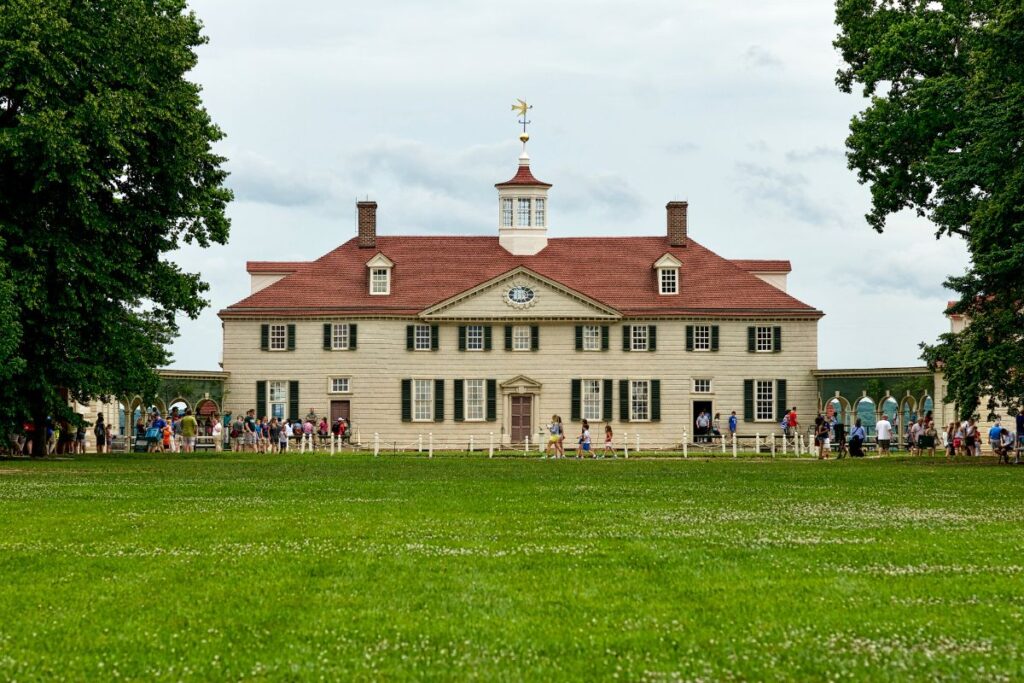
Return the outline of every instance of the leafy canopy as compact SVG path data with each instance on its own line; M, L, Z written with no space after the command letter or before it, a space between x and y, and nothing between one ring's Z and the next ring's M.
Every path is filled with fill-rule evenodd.
M176 333L175 315L197 316L204 306L207 287L197 274L185 272L165 258L184 241L205 246L226 241L230 225L224 210L232 195L224 186L223 160L211 148L223 136L202 106L199 87L186 77L197 61L195 48L204 43L200 23L181 0L5 0L0 16L0 239L5 243L0 252L0 360L11 378L0 383L0 422L70 416L63 394L84 402L92 397L154 392L158 382L153 369L169 360L167 345Z
M873 207L866 217L872 227L881 232L889 215L910 208L935 223L937 236L961 235L971 260L967 273L947 279L945 283L959 297L948 312L967 316L970 324L961 334L943 334L936 345L922 345L924 360L945 372L949 396L963 417L975 413L983 396L990 395L989 412L999 404L1019 410L1024 392L1024 138L1024 7L1020 0L963 0L944 2L909 0L837 0L836 15L840 33L835 43L846 64L837 74L837 86L846 93L859 85L870 106L852 119L847 144L849 165L870 188Z

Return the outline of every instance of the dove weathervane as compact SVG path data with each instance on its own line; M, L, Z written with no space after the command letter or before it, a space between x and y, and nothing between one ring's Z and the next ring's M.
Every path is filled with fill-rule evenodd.
M511 110L517 113L517 115L522 118L517 122L523 125L523 132L519 138L525 143L529 138L527 131L527 126L530 122L527 118L527 112L534 107L523 100L517 98L516 103L511 105Z

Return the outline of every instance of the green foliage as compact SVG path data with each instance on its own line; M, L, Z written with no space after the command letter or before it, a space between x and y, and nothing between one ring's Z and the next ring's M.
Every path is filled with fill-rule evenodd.
M70 417L62 392L83 402L92 397L142 391L151 394L158 384L153 369L168 361L167 345L176 333L175 315L196 317L204 306L205 283L165 259L183 241L204 246L227 241L229 225L224 208L232 195L223 185L226 174L211 146L223 136L202 106L199 87L185 77L196 64L195 48L204 42L199 21L186 9L184 0L8 0L0 15L0 236L7 243L1 255L22 336L13 355L19 361L11 380L0 385L1 421L11 422L28 417Z
M935 346L922 345L924 360L946 373L949 397L964 416L974 413L982 396L988 395L1005 406L1020 406L1024 392L1024 153L1024 6L1016 0L963 0L939 3L921 0L838 0L836 14L841 33L835 43L847 65L837 75L839 89L850 93L858 83L872 103L852 120L847 144L849 165L871 189L872 208L866 220L881 232L888 215L909 208L933 221L938 235L962 235L972 263L966 274L949 278L946 285L960 297L949 311L968 316L970 323L964 333L943 335Z
M209 680L758 681L1020 680L1024 675L1020 579L1024 529L1014 513L1022 493L1021 471L969 463L948 466L939 459L820 462L648 461L544 461L305 455L253 456L223 454L180 458L145 455L77 458L70 478L65 463L4 462L0 480L0 639L0 680Z

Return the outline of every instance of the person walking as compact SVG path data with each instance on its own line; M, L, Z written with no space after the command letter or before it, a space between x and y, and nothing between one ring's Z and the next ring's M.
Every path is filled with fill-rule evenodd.
M222 436L223 432L223 426L220 418L216 413L212 417L211 433L214 443L214 448L215 452L222 452L223 446L223 440Z
M96 453L101 454L105 452L106 440L106 431L103 413L98 413L94 429L94 434L96 441Z
M837 448L837 459L841 459L847 455L847 449L845 433L845 425L836 415L833 419L833 434Z
M605 435L604 450L602 456L603 457L610 453L613 458L617 458L613 445L613 431L610 423L605 423Z
M578 440L576 454L576 459L581 459L587 455L590 451L590 440L589 423L585 418L582 422L581 432Z
M181 419L179 425L179 431L184 453L194 453L196 439L198 431L198 424L192 412L192 408L186 408L184 416Z
M716 412L714 417L712 421L712 433L714 437L722 437L721 428L721 424L720 413Z
M729 431L730 439L735 439L738 425L738 421L736 411L732 411L730 416L728 420L728 427Z
M977 451L978 430L974 418L969 418L964 428L964 448L966 455L971 456L980 455Z
M816 421L815 442L818 449L818 459L821 460L827 459L826 450L826 444L828 440L829 429L827 421L819 415L820 421Z
M933 421L927 420L923 426L923 430L918 437L918 444L919 454L924 455L926 450L929 457L934 457L938 434Z
M704 443L710 442L709 432L710 424L710 415L706 412L702 410L699 414L695 422L695 430L698 437L698 441Z
M854 429L851 432L851 436L849 444L849 449L851 457L864 457L863 445L866 438L866 431L862 424L861 418L856 418Z
M876 438L880 454L885 455L889 455L892 433L892 425L887 416L883 412L881 418L876 424Z

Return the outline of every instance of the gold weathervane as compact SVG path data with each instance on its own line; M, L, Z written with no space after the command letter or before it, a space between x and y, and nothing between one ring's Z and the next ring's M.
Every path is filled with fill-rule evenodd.
M521 117L518 121L523 127L523 131L520 136L520 140L524 143L530 138L527 132L527 125L532 122L527 119L527 112L534 107L523 100L517 98L516 103L511 104L511 110Z

